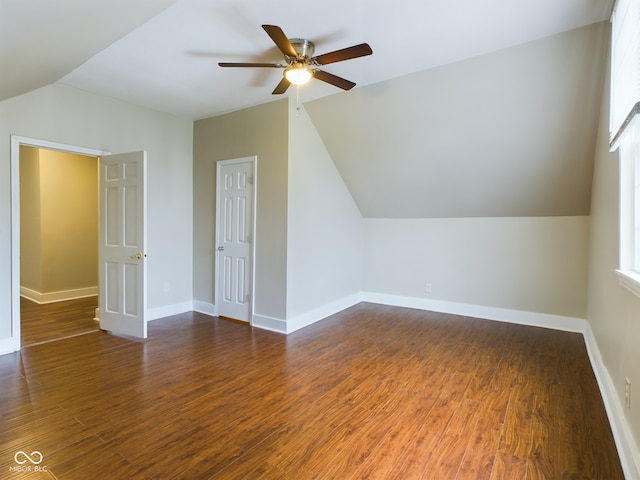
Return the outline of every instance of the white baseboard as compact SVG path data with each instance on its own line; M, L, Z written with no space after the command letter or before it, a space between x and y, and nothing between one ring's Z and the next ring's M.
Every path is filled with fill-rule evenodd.
M250 324L254 327L285 334L287 333L287 321L266 316L253 314ZM197 300L193 300L193 311L213 316L218 316L218 309L216 305L210 303Z
M151 308L147 308L146 314L147 322L159 319L170 316L184 313L193 311L194 309L193 301L188 301L164 306Z
M193 311L212 316L218 316L218 310L216 305L210 303L197 300L160 307L151 308L147 309L147 321L152 321L169 316ZM252 318L251 325L255 327L280 333L287 334L287 321L266 316L253 314Z
M197 312L213 316L218 316L218 311L217 307L213 304L197 300L193 300L193 310Z
M287 321L266 316L253 314L251 324L254 328L255 327L279 333L286 334L287 332Z
M485 306L401 296L369 292L363 292L362 300L367 302L439 312L505 322L573 332L584 333L586 323L585 319L555 315Z
M83 298L98 295L98 287L89 287L62 291L42 293L22 286L20 288L20 295L38 304L44 304Z
M0 339L0 355L3 355L15 352L20 350L19 339L16 337L12 337L8 338Z
M439 312L512 323L580 333L584 334L587 323L585 319L540 313L530 312L477 305L440 301L370 292L363 292L336 301L305 313L285 320L258 315L253 316L252 325L257 327L288 334L305 327L352 306L362 301Z
M286 324L286 333L288 334L312 324L352 306L362 301L362 297L360 293L358 293L335 301L291 318L287 319Z
M624 410L620 399L616 392L615 386L607 369L604 364L597 344L590 326L587 322L584 336L588 353L603 399L623 470L627 480L640 480L640 450L635 441L624 415Z
M196 301L188 301L175 304L168 305L160 307L148 308L146 312L146 320L147 322L156 320L171 316L194 311L216 316L216 313L212 313L211 309L215 306ZM100 318L100 309L96 307L95 312L94 320L99 322ZM210 305L210 308L205 306Z

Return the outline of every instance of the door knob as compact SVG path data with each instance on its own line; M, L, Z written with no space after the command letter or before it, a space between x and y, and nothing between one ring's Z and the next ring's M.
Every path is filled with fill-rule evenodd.
M224 249L224 246L221 246L217 247L217 250L220 251L224 251L225 247Z
M130 256L131 259L141 259L143 257L142 253L137 253L135 254Z

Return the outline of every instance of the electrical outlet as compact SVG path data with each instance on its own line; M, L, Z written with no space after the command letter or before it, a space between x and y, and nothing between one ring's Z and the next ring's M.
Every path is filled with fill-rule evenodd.
M432 287L431 283L426 283L426 285L425 289L426 293L431 293L432 291Z
M631 382L629 378L625 378L625 403L627 408L631 408Z

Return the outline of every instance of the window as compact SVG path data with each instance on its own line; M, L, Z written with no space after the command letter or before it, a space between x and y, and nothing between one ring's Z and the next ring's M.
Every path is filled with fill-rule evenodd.
M626 129L619 145L620 169L620 264L618 272L621 284L640 297L640 119L637 114Z
M620 167L620 263L617 271L622 285L640 297L640 117L640 61L640 0L616 0L612 16L612 60L610 129L611 151L619 149Z
M636 112L636 107L640 99L640 2L636 0L617 0L611 17L612 27L611 74L611 97L610 130L612 134L612 143L616 142L624 132L626 126Z

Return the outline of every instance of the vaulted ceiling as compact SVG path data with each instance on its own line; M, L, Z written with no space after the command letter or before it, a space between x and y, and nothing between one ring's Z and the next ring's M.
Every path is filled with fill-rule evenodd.
M447 0L418 2L414 0L299 1L275 0L139 0L0 0L0 64L4 66L0 81L0 100L57 81L89 91L188 118L202 118L273 100L271 92L282 74L280 70L220 69L218 61L281 61L282 56L262 29L261 24L278 24L289 37L302 37L315 42L317 54L364 42L371 44L375 55L333 65L327 70L362 85L367 85L513 46L607 19L614 0ZM303 90L303 100L309 100L336 93L336 88L317 81Z
M570 216L589 215L594 154L606 72L606 58L609 28L602 22L517 46L358 89L346 95L336 95L308 102L305 106L344 180L364 216L389 218Z
M593 153L606 67L607 21L614 0L457 0L417 2L413 0L301 1L223 0L29 0L0 0L0 63L5 67L0 77L0 101L55 82L188 119L200 119L272 101L272 91L283 73L277 69L221 69L216 62L281 62L283 57L260 25L278 24L289 37L302 37L315 42L319 54L367 41L374 55L326 66L325 70L358 83L349 93L317 80L299 90L300 97L364 217L450 217L587 215L589 211ZM291 87L285 96L294 96L297 90Z

